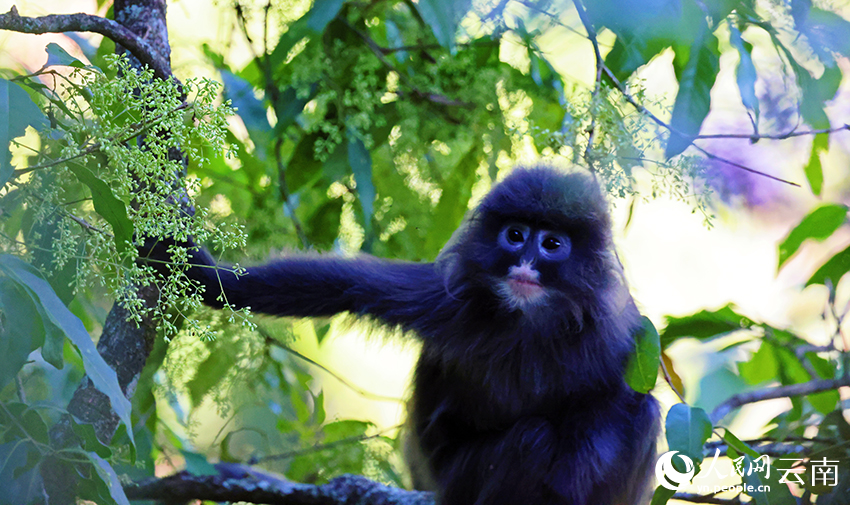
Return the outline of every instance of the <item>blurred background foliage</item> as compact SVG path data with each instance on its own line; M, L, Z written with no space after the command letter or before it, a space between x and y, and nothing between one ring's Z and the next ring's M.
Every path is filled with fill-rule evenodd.
M733 455L755 450L784 457L825 457L842 462L838 487L796 486L795 495L822 495L816 503L845 503L850 479L850 427L847 423L847 389L826 388L723 419L723 402L737 393L830 380L848 386L848 338L842 329L850 292L842 278L850 268L847 217L850 25L847 6L806 0L661 0L541 1L353 0L180 2L169 5L174 71L185 89L115 69L112 41L84 34L6 39L0 65L0 248L0 350L0 476L20 504L38 501L40 458L50 451L46 427L57 421L82 375L104 366L89 354L113 299L134 300L133 287L146 275L133 265L133 235L194 235L227 262L256 262L297 248L430 262L480 197L515 164L582 165L598 174L612 196L622 256L642 309L656 322L670 384L698 411L668 417L667 443L698 460L712 424L726 426L751 443L743 446L729 430L715 430ZM215 471L210 462L255 463L300 482L319 483L348 472L399 485L407 483L398 452L405 383L417 345L398 337L385 344L347 337L370 331L341 318L314 321L278 320L211 311L190 303L160 314L172 326L155 344L130 405L116 408L127 427L107 447L81 426L82 449L66 458L91 477L80 495L103 503L127 501L110 479L119 474L135 479L185 468L199 474ZM64 12L67 5L33 2L17 5L22 16ZM795 503L785 485L775 484L772 496L751 494L756 503ZM172 303L191 290L177 279L164 294ZM190 199L198 213L189 219L168 203ZM189 161L185 171L166 156L171 147L181 148ZM659 384L655 391L667 405L679 401L671 386ZM153 137L157 130L168 132L155 147L139 148L138 136ZM111 18L109 1L76 6ZM120 396L106 378L97 388ZM182 106L180 92L189 92L190 107Z

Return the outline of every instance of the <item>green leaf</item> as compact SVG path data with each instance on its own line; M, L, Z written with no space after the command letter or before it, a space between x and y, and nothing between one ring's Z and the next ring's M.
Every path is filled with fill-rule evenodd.
M368 429L372 427L372 423L350 419L345 419L332 422L323 427L323 431L328 442L336 441L349 438L365 436Z
M266 105L255 96L253 84L225 69L221 69L220 73L224 86L224 98L231 101L238 115L242 120L256 148L254 152L263 159L267 145L271 137L272 128L268 121Z
M797 78L798 86L802 95L800 105L800 112L805 122L816 129L826 129L830 127L830 121L824 110L825 103L833 98L841 82L842 76L841 70L837 67L825 68L820 78L816 79L812 78L808 71L788 56ZM791 55L789 50L786 54Z
M779 482L784 472L775 468L767 470L748 472L753 465L755 456L748 453L744 455L743 469L747 469L741 477L744 483L748 488L747 494L752 497L754 502L758 505L795 505L799 503L797 500L790 492L787 484Z
M287 88L282 92L277 94L277 100L273 103L277 120L274 130L276 134L280 135L282 131L295 122L296 118L303 110L305 105L316 96L319 90L319 86L314 83L311 87L309 92L306 96L299 98L296 89L291 87Z
M723 440L727 443L729 447L733 448L740 453L749 455L754 458L758 458L760 454L743 442L726 428L722 428L723 434Z
M658 486L653 494L652 499L649 505L665 505L673 496L676 492L675 490L671 490L662 486Z
M61 328L51 322L45 308L37 296L26 283L12 273L5 271L8 280L22 289L30 302L30 306L37 314L32 323L41 322L41 327L33 327L33 337L42 342L41 354L43 359L58 369L63 368L63 349L65 334ZM32 266L24 263L28 269L34 270ZM47 288L52 290L48 283ZM0 264L0 270L2 270L2 264Z
M781 270L782 266L798 251L803 242L807 239L822 241L832 235L847 219L848 206L839 204L828 204L819 207L803 218L797 226L792 229L784 240L780 243L778 253L779 261L777 271Z
M813 284L825 284L826 279L830 279L833 285L837 285L842 276L850 270L850 246L842 251L833 256L814 273L806 283L806 287Z
M0 410L0 426L7 427L3 434L5 438L13 438L27 439L40 444L50 444L47 425L39 413L24 403L5 403L4 409Z
M48 60L45 66L59 65L75 67L76 68L85 68L86 66L83 62L72 56L58 44L51 42L46 47L46 51L48 54Z
M40 317L29 296L21 288L8 278L0 278L0 311L3 315L3 324L0 328L0 389L10 382L27 361L29 354L44 343L44 327Z
M850 56L850 22L836 13L816 8L811 8L805 17L804 26L798 26L799 31L804 34L809 41L810 46L818 55L824 63L832 63L834 58L832 53L838 53L846 57Z
M779 360L776 355L774 346L766 340L762 340L760 347L747 361L739 362L738 367L739 374L749 385L757 385L768 381L772 381L777 379L779 371Z
M290 393L290 403L296 416L297 421L301 424L307 424L311 416L311 411L303 397L303 390L298 390L294 389Z
M642 319L642 327L635 336L635 348L627 364L625 375L625 380L634 390L645 394L654 388L657 379L660 360L661 348L659 334L650 320L645 315Z
M809 402L816 410L822 414L827 414L834 411L840 400L840 396L837 390L830 390L808 395L807 398Z
M33 456L40 457L38 450L35 444L25 440L17 440L0 445L0 480L3 484L2 493L2 504L24 504L43 503L44 495L43 484L38 467L31 468L22 474L19 470L24 469Z
M0 78L0 189L6 184L13 174L13 168L11 164L11 154L9 150L9 144L13 139L24 135L27 125L38 129L48 124L46 117L32 100L27 92L17 85L13 85L10 81Z
M205 455L181 449L180 452L184 459L187 472L188 471L194 475L203 476L218 475L219 473L213 464L209 463ZM227 437L234 433L230 432Z
M73 417L69 417L74 433L79 437L82 446L84 450L95 453L102 458L110 458L112 455L112 450L98 439L93 425L86 423L77 423Z
M456 50L455 37L461 18L465 14L469 7L470 2L466 0L419 0L415 5L420 15L425 22L431 29L435 37L440 44L454 54Z
M748 485L749 489L746 494L752 497L754 502L758 505L771 505L767 495L762 487L764 484L761 477L757 472L749 473L744 471L741 477L744 483ZM743 468L747 468L753 464L753 458L749 455L743 455L744 459Z
M632 44L622 38L622 36L618 36L612 48L605 57L605 65L614 74L618 81L623 82L638 68L646 63L646 59L636 47L636 44ZM660 487L658 489L665 489Z
M739 55L739 62L736 71L736 79L743 105L752 112L754 118L754 122L758 123L759 111L759 104L755 89L755 85L757 78L756 70L752 59L751 52L752 46L744 41L738 28L734 23L729 23L730 33L730 42L736 49Z
M364 229L367 237L371 236L373 210L374 202L376 196L376 192L372 178L372 161L370 153L362 141L350 127L347 131L348 151L348 159L352 170L364 216Z
M703 459L703 446L712 433L712 424L709 417L703 409L692 407L683 403L679 403L672 406L667 415L665 426L666 437L668 442L669 450L676 450L688 456L698 465Z
M108 184L94 175L89 169L79 164L72 162L67 166L77 178L90 189L95 210L111 225L115 241L116 250L123 257L133 250L133 241L134 227L128 216L126 206L122 200L115 196Z
M472 194L472 188L477 179L476 174L480 151L472 147L463 157L451 171L449 177L441 184L442 192L438 203L433 212L432 219L433 225L429 231L425 242L426 254L436 254L450 238L463 219L468 209L468 204Z
M842 411L838 410L826 415L818 428L819 435L826 436L830 436L832 431L839 436L842 441L850 441L850 424L843 416Z
M613 47L605 57L605 64L622 84L639 68L676 42L671 38L663 36L658 37L618 33ZM606 74L604 78L606 82L610 80ZM613 86L614 82L608 82Z
M661 333L662 348L666 348L676 339L684 337L691 337L703 340L708 340L731 332L750 327L754 322L733 310L732 305L728 305L718 310L714 311L703 310L693 315L682 317L667 317L667 324Z
M691 143L691 137L698 135L703 121L710 110L711 100L710 92L719 71L719 59L718 40L712 33L706 37L698 39L690 49L689 57L679 79L679 88L674 105L670 126L675 131L671 133L665 152L665 157L670 158L683 152ZM677 49L677 58L679 58L681 49Z
M233 365L232 361L228 357L227 353L219 351L213 348L206 360L198 366L198 371L187 386L193 406L199 407L207 393L223 379L225 378L228 371Z
M44 274L45 279L50 283L54 291L63 303L67 305L74 299L79 261L66 261L62 268L57 268L54 264L56 253L54 245L61 238L63 231L63 224L66 217L57 213L52 213L36 221L30 229L29 235L32 246L31 265ZM84 238L80 238L77 242L77 257L86 257ZM48 175L44 175L42 184L54 183L54 178Z
M131 505L125 494L117 474L110 464L104 459L94 452L88 452L88 456L92 461L93 465L98 477L102 480L103 484L107 487L111 498L117 505Z
M318 425L320 425L324 422L326 418L326 414L324 400L324 391L321 391L317 394L310 394L313 398L313 422Z
M321 35L327 26L337 15L344 4L344 0L315 0L311 9L303 16L290 25L288 30L282 34L274 50L270 56L270 60L273 70L282 64L295 44L305 37L316 37Z
M96 388L108 397L115 412L127 428L128 434L132 444L132 424L130 418L131 406L121 389L115 372L103 359L100 355L81 321L63 305L47 282L31 271L30 266L12 255L0 255L0 270L23 285L34 294L43 309L43 315L56 327L62 330L80 352L86 374Z
M829 137L827 133L820 133L815 135L812 145L811 152L809 160L804 169L808 181L811 189L814 194L820 196L824 180L822 166L821 154L827 152L829 145L828 141Z
M545 90L554 90L557 94L558 101L563 106L567 101L564 91L563 81L560 76L548 59L530 43L528 49L528 54L530 61L530 72L533 82Z
M775 352L779 363L777 369L779 381L784 385L788 385L802 383L809 381L813 378L802 364L801 361L792 350L785 347L781 347L775 346Z
M782 43L773 27L766 23L757 23L762 28L771 36L772 41L778 52L784 55L796 78L798 87L802 96L799 105L799 112L805 122L815 129L826 129L830 127L830 121L824 110L824 103L834 97L842 80L842 72L838 66L825 67L820 78L814 79L806 68L800 65L796 60L793 53Z

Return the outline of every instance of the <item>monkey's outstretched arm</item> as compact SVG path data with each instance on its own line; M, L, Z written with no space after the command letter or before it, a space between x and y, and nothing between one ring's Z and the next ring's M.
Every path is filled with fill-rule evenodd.
M247 268L244 273L237 275L230 266L217 264L207 251L191 244L188 277L203 286L203 303L221 309L226 303L236 308L248 307L253 311L272 315L305 317L316 316L328 316L343 312L376 317L388 324L414 328L422 324L431 317L440 299L438 295L442 289L442 283L432 262L423 264L382 260L373 257L345 258L304 255L281 259L259 266ZM166 246L160 244L152 248L149 256L162 264L163 258L170 260L170 256L162 254Z

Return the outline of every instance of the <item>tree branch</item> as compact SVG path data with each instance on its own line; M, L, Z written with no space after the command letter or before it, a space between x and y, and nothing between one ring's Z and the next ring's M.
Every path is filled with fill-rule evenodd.
M687 501L693 503L702 503L718 505L737 505L742 503L740 499L737 497L727 499L725 498L719 498L715 496L695 494L691 493L676 493L671 499L676 500Z
M701 134L691 138L695 140L704 139L748 139L753 143L763 139L772 140L784 140L795 137L822 134L827 134L836 133L842 131L850 131L850 124L845 124L842 126L828 129L806 130L797 130L795 129L785 133L775 134L762 134L758 133L748 134L724 133L716 134Z
M695 137L682 133L660 119L645 107L634 99L626 90L624 86L616 77L613 72L602 62L602 70L620 92L626 101L634 107L641 113L645 115L658 125L674 134L679 136L689 141L689 144L709 158L757 175L761 176L796 187L800 187L800 184L790 181L762 172L725 158L718 156L695 144L694 140L701 138L711 138L709 137ZM749 134L746 138L753 138ZM770 138L766 136L762 138Z
M261 503L271 505L339 505L349 503L356 503L364 505L434 505L432 492L409 491L377 483L361 476L345 475L334 479L326 484L318 486L291 482L273 474L236 464L217 464L220 475L196 476L184 471L158 480L154 478L124 487L127 497L132 500L146 499L163 501L167 503L178 503L193 500Z
M187 109L190 105L185 102L167 113L159 115L148 120L131 124L123 131L109 139L110 142L116 142L120 144L126 143L144 133L152 126L157 124L168 115ZM54 160L41 164L33 165L23 169L19 169L14 171L15 178L27 173L48 168L84 157L101 150L104 144L101 140L82 149L76 154L67 157Z
M709 159L715 160L745 171L773 180L797 187L801 187L800 184L765 173L734 161L714 154L699 146L692 142L691 145L696 149L702 153Z
M13 5L8 13L0 14L0 29L32 34L72 32L89 32L98 33L112 40L125 48L142 63L148 65L154 72L157 77L165 79L172 75L169 62L147 42L122 25L112 20L98 16L81 13L64 15L50 15L39 17L23 17L18 14L17 8Z
M835 390L841 387L850 386L850 375L837 379L826 379L785 386L776 387L744 393L732 396L713 410L711 416L712 421L715 425L733 410L743 405L772 399L790 397L803 396L825 391Z

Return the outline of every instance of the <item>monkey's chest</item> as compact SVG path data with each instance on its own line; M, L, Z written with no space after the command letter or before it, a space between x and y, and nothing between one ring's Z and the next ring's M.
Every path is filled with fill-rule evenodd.
M447 429L453 427L461 431L466 427L473 430L504 430L519 420L527 418L539 418L561 423L579 409L586 414L597 408L604 409L615 391L608 391L605 384L588 383L587 377L577 377L553 354L515 354L478 361L451 361L430 359L424 352L417 367L412 409L415 423L424 430L439 425Z

